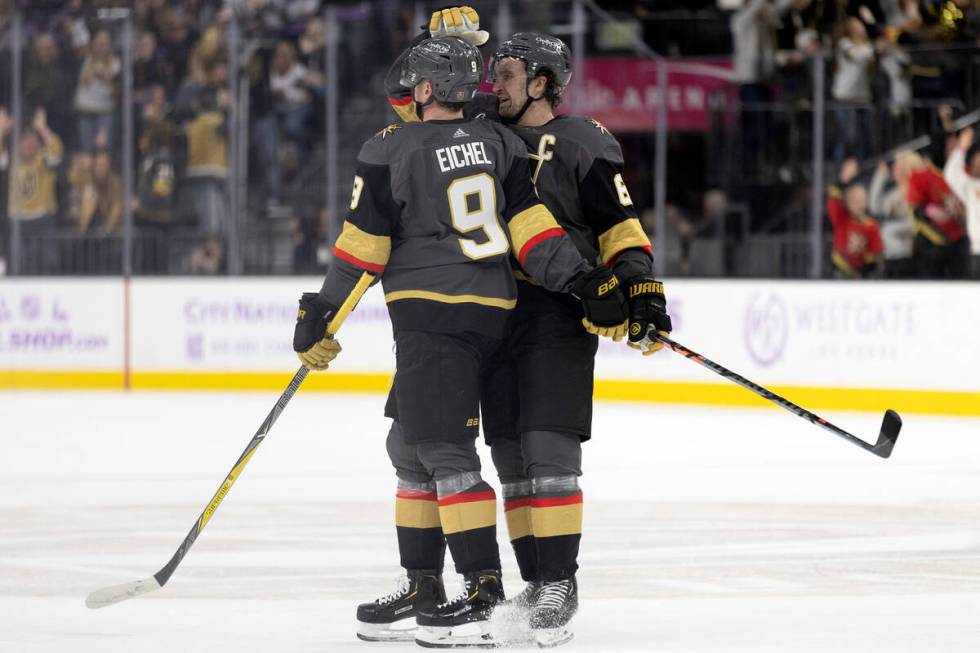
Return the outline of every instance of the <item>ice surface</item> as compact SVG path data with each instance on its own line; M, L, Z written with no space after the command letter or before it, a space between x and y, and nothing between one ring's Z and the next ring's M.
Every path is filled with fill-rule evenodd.
M370 645L354 639L354 605L392 590L398 570L392 519L393 476L384 451L383 397L298 393L165 589L95 612L84 607L85 595L98 587L144 578L166 563L277 398L269 394L0 393L0 653L263 652L416 650L413 644ZM754 652L968 652L980 651L980 421L908 416L892 460L879 459L782 411L598 404L594 440L586 445L584 488L587 503L580 575L582 608L574 623L577 638L562 651ZM869 440L876 436L881 415L826 414L835 423ZM505 585L511 593L521 588L501 525Z

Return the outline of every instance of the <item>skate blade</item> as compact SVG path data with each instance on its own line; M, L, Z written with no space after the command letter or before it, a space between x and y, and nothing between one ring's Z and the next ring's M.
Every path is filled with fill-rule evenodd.
M387 624L375 624L358 621L356 635L360 640L375 642L386 642L413 641L416 635L417 625L414 616Z
M449 627L419 626L415 634L415 641L419 646L427 648L496 648L498 645L493 636L489 631L487 622L475 622L457 626Z
M574 635L568 628L563 627L548 629L536 629L533 631L534 635L534 640L539 648L552 648L560 646L567 643L573 639Z

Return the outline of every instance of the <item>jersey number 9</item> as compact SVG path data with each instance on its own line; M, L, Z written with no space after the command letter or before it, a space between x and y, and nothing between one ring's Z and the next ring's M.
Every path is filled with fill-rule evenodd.
M454 229L465 234L481 229L487 238L485 242L460 237L459 241L462 252L468 257L476 260L509 252L509 241L498 220L495 186L492 177L486 172L454 180L448 187L447 192L451 219Z

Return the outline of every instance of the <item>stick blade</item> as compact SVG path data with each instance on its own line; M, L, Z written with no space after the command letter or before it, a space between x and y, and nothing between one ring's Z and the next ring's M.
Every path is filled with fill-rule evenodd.
M142 580L102 588L91 593L87 597L85 602L87 607L91 609L98 609L151 592L162 587L157 580L152 576Z
M872 451L874 454L887 459L891 454L902 426L902 419L895 410L888 409L884 416L880 433L877 442Z

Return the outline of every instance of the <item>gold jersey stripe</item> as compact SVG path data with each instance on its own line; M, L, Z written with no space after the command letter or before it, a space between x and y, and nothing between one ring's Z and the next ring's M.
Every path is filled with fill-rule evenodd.
M474 295L452 295L422 290L406 290L387 293L384 298L387 303L405 299L422 299L450 304L471 303L510 310L516 306L516 299L512 300Z
M464 531L492 526L496 525L496 501L490 500L467 502L439 506L439 515L443 530L447 535Z
M525 245L533 238L541 233L559 226L551 212L542 204L536 204L512 217L508 224L514 251L519 254L523 251Z
M395 526L421 529L432 528L438 528L441 524L438 503L434 500L429 501L413 499L396 498L395 511Z
M399 119L406 123L419 121L416 111L416 103L413 101L402 105L391 103L391 106L397 115Z
M335 244L336 247L364 262L382 267L387 264L391 251L391 239L387 236L379 236L368 233L345 220L342 231Z
M534 537L548 537L581 534L583 517L583 503L575 503L561 506L535 507L531 508L531 517Z
M509 510L505 512L509 537L512 542L518 539L532 535L531 506L523 506Z
M650 242L642 228L640 221L635 218L630 218L615 225L600 235L598 239L600 255L604 263L607 263L622 251L632 248L650 248Z

